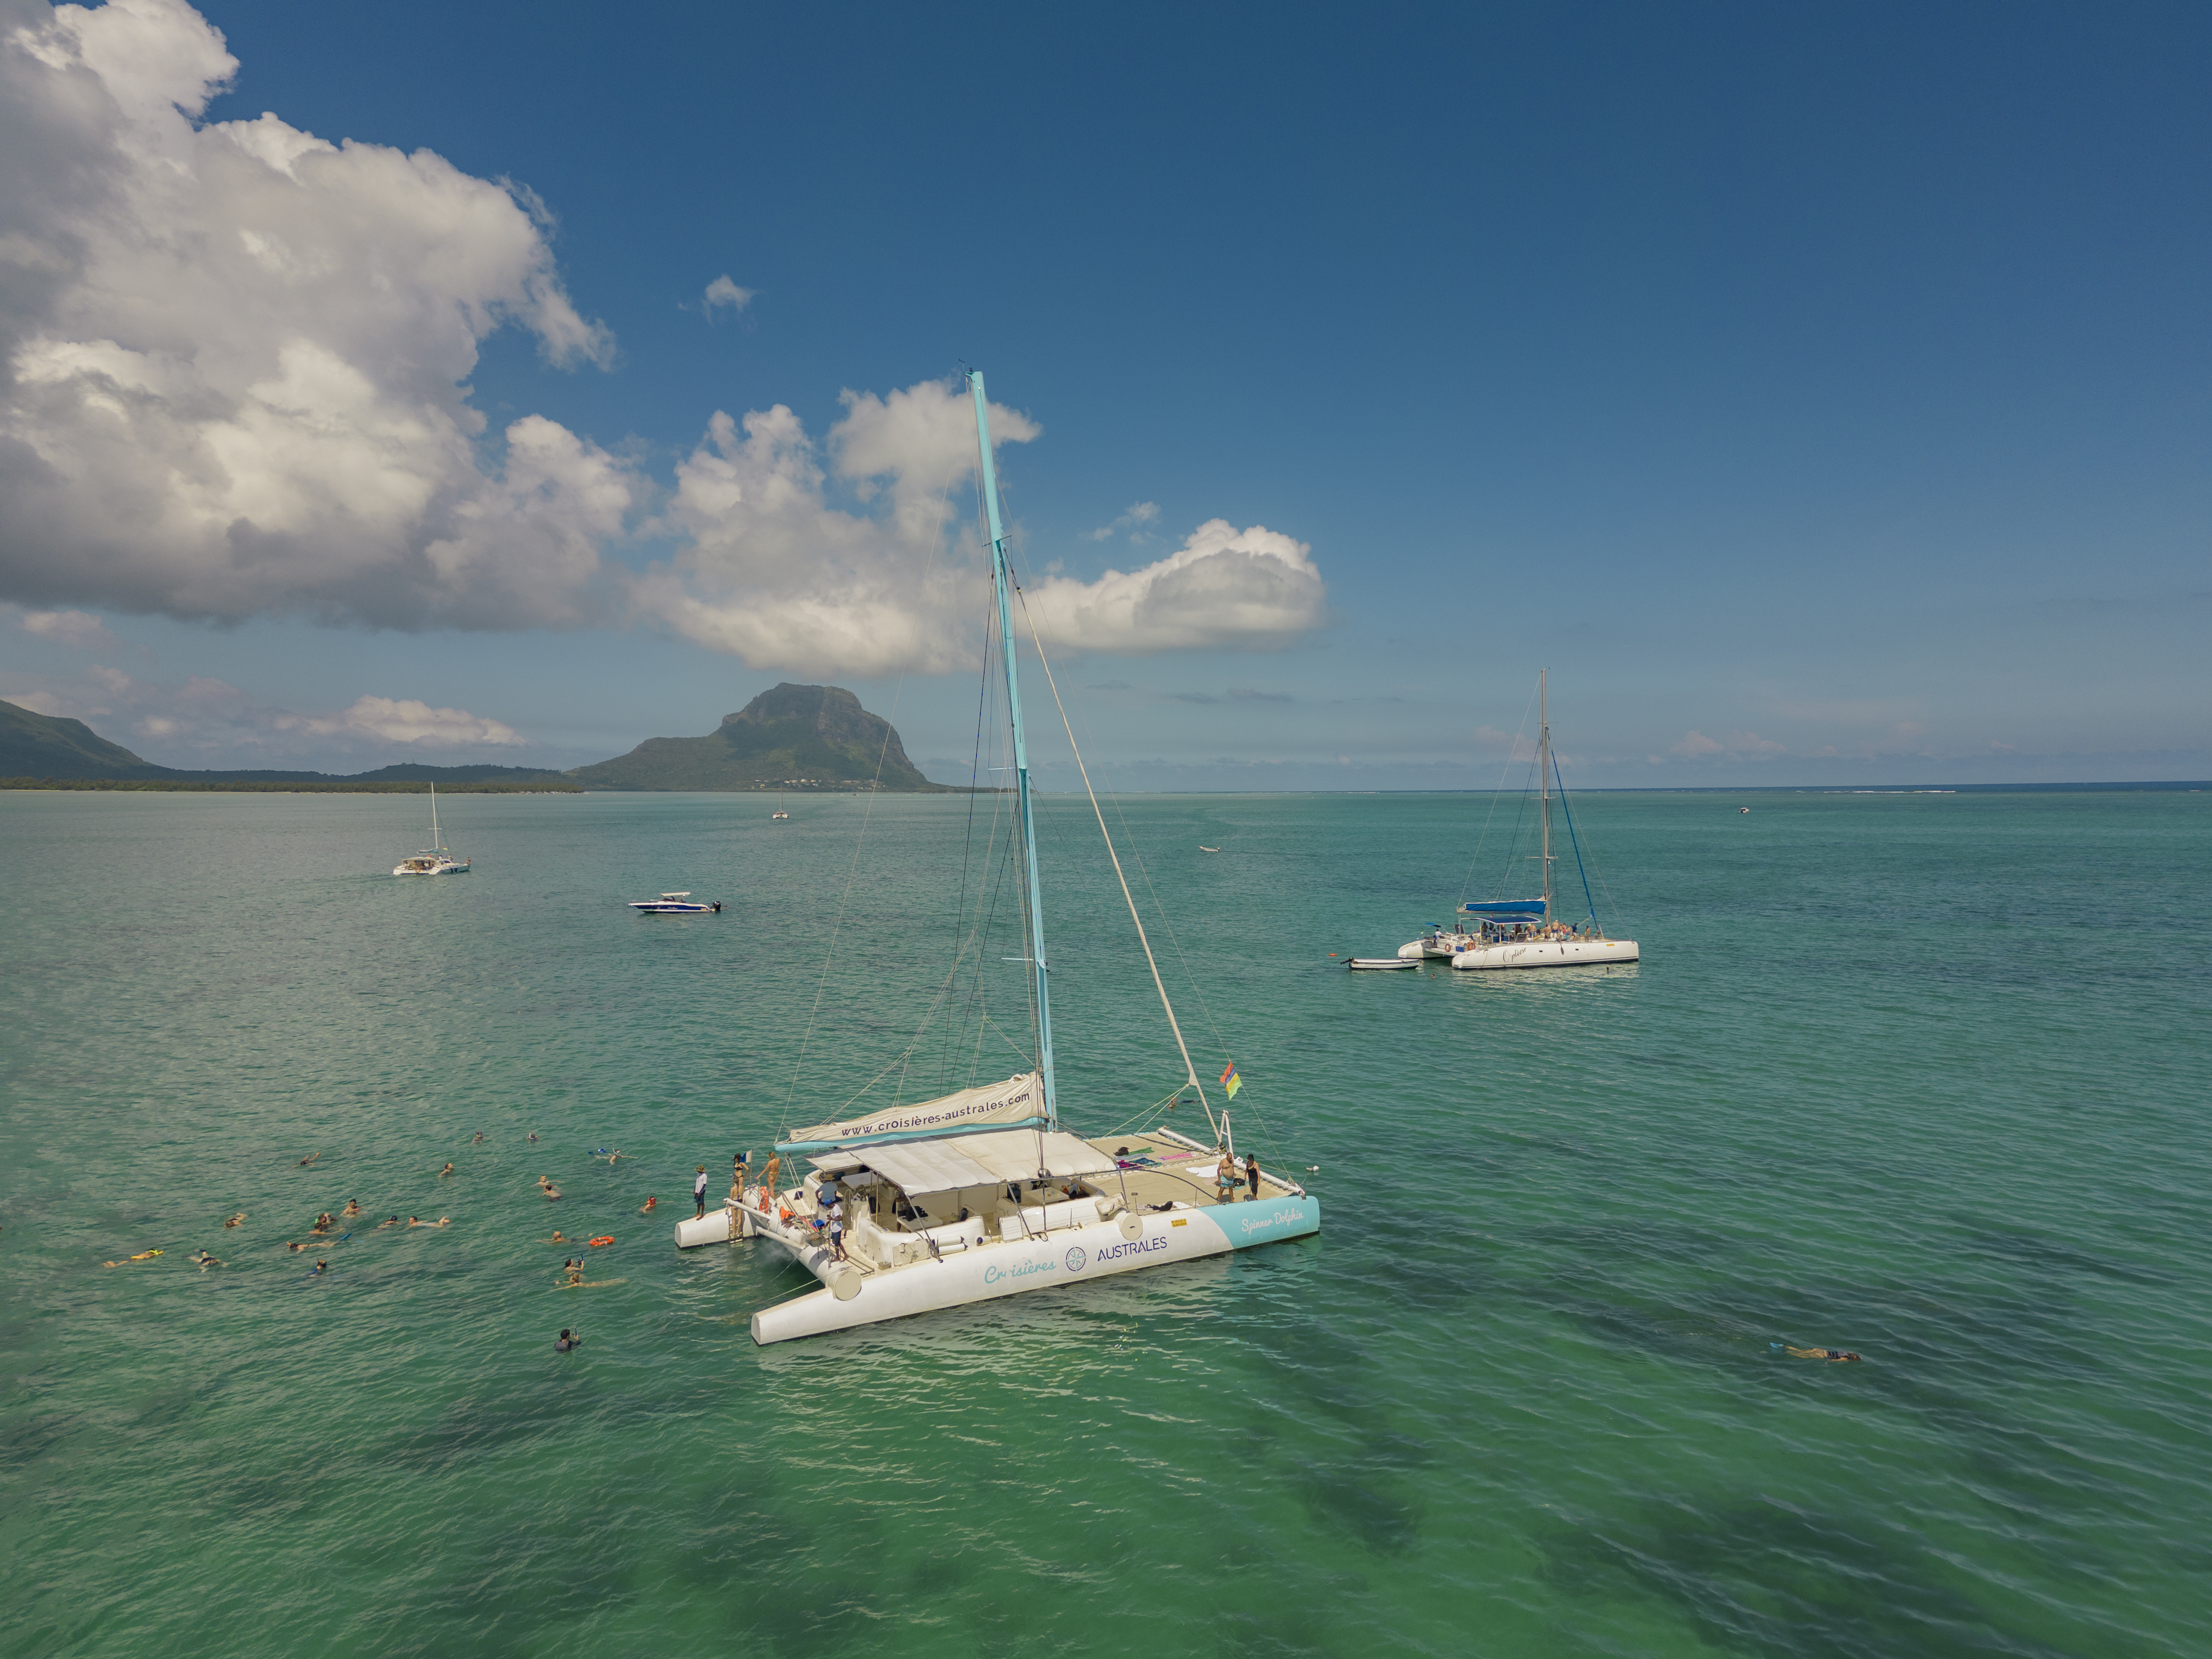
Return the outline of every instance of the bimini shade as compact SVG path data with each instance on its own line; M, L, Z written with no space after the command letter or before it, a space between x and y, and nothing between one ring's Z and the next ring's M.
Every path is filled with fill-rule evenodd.
M963 1135L956 1139L912 1140L873 1146L866 1151L867 1166L910 1194L927 1194L1038 1178L1041 1174L1056 1177L1104 1174L1115 1170L1115 1161L1068 1133L1053 1131L1017 1130Z
M1524 901L1468 903L1462 906L1462 912L1492 920L1540 918L1545 913L1545 902L1540 897Z
M1041 1073L1034 1072L1017 1075L998 1084L964 1090L937 1099L883 1109L859 1118L816 1125L796 1131L779 1145L779 1151L811 1151L878 1136L899 1135L923 1137L973 1125L1018 1122L1045 1116Z

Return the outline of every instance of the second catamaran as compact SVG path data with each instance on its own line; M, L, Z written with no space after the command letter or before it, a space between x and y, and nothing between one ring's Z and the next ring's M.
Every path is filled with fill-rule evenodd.
M763 1345L1199 1257L1318 1231L1321 1205L1297 1182L1237 1158L1226 1110L1215 1119L1168 999L1125 879L1121 884L1184 1066L1214 1138L1211 1145L1164 1128L1086 1140L1063 1128L1059 1110L1031 786L1020 703L1009 572L982 375L967 376L974 403L1010 732L1036 1065L1000 1084L796 1131L780 1142L761 1182L736 1190L723 1212L678 1224L675 1240L682 1248L750 1237L808 1270L823 1287L754 1313L750 1334ZM1118 879L1121 871L1109 836L1106 846Z

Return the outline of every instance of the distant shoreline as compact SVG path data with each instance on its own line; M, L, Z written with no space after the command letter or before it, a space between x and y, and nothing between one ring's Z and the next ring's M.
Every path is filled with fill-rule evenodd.
M1576 787L1576 794L1650 794L1893 796L2093 793L2202 793L2212 791L2212 781L2166 781L1946 784ZM373 782L233 780L0 778L0 792L338 794L427 794L428 781L391 780ZM653 794L757 795L778 792L771 788L696 789L593 787L539 780L529 781L444 782L447 794L639 796ZM1116 791L1121 796L1441 796L1518 794L1522 791L1471 787L1330 790L1254 790L1199 789ZM822 784L791 793L801 795L930 795L1004 793L1003 788L937 786L927 790ZM1074 790L1039 789L1041 794L1078 794Z

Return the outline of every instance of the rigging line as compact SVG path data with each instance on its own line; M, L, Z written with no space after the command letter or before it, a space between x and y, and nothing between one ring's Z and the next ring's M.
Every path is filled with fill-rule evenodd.
M881 775L895 728L894 720L901 702L906 672L902 668L896 682L890 715L884 719L885 730L860 827L856 834L854 854L817 981L817 994L803 1038L801 1049L794 1064L784 1107L784 1126L788 1129L790 1109L805 1064L830 969L836 960L837 945L877 795L880 793ZM946 501L957 464L945 474L931 545L920 586L926 592L943 538Z
M1022 597L1023 614L1030 629L1033 642L1044 672L1174 1036L1184 1060L1190 1085L1196 1091L1211 1128L1219 1133L1184 1040L1182 1030L1164 988L1154 956L1082 757L1035 623L1022 589L1018 586L1015 592Z
M1514 751L1525 732L1529 712L1535 705L1536 695L1533 690L1516 736L1501 766L1497 786L1492 793L1492 801L1455 903L1455 926L1460 925L1466 913L1457 907L1463 906L1500 798L1503 793L1504 779L1513 763Z
M1559 769L1557 753L1554 748L1552 757L1553 776L1559 784L1562 807L1565 816L1579 873L1585 889L1585 897L1589 908L1589 919L1593 926L1599 926L1595 900L1590 891L1587 869L1584 864L1570 802Z

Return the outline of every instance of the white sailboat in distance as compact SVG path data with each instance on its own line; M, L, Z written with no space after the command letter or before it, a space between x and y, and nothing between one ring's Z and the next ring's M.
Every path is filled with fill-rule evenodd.
M454 859L443 843L437 817L434 781L429 786L432 823L431 848L403 860L393 870L393 876L437 875L469 872L470 860Z
M1548 721L1547 671L1540 671L1540 738L1536 766L1540 796L1541 894L1534 899L1464 903L1461 909L1473 941L1450 957L1452 968L1463 970L1528 969L1597 965L1638 961L1641 953L1636 941L1609 939L1599 927L1570 806L1566 818L1588 907L1585 921L1571 924L1560 921L1555 910L1552 831L1553 785L1563 805L1566 797L1551 741Z
M1231 1188L1221 1163L1236 1153L1226 1108L1217 1121L1197 1076L1124 878L1121 884L1192 1089L1216 1137L1212 1146L1164 1128L1086 1140L1062 1127L1058 1101L1031 786L1018 689L1008 566L981 374L970 372L1008 712L1026 947L1034 1018L1035 1065L1000 1083L795 1131L777 1143L775 1163L804 1178L744 1187L721 1212L678 1224L679 1248L751 1237L815 1275L822 1288L769 1305L750 1316L753 1340L772 1343L1215 1255L1318 1231L1321 1205L1296 1181L1260 1169Z

